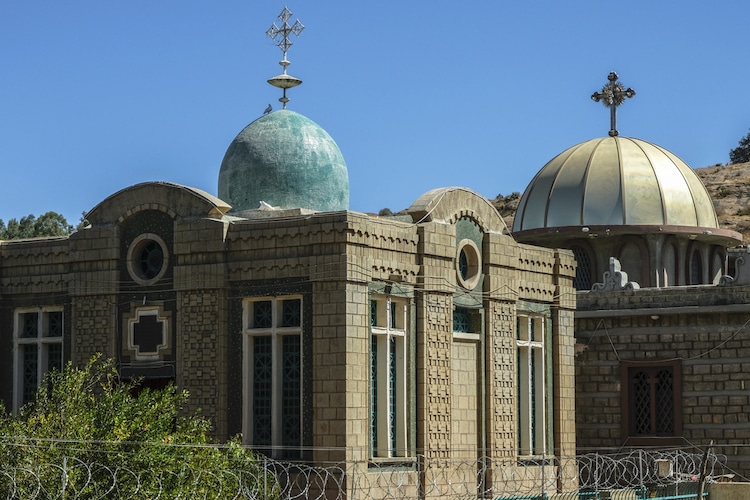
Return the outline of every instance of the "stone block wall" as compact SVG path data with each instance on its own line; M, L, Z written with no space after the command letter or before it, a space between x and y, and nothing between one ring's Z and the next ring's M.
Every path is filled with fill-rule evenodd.
M190 396L184 411L190 415L200 409L202 415L210 419L214 426L212 432L216 438L223 441L229 437L227 428L228 382L226 373L228 341L226 320L227 304L226 290L209 289L182 291L177 294L177 329L175 341L178 354L176 366L176 383L179 388L189 390Z
M576 423L579 453L589 450L627 446L632 439L622 427L623 420L621 368L624 362L653 363L678 362L682 371L679 416L682 422L682 432L674 439L653 440L652 445L705 447L713 440L715 453L727 454L731 468L747 477L750 473L750 458L745 452L750 439L750 331L749 325L750 307L747 303L750 286L731 287L699 286L612 292L579 292L576 320Z

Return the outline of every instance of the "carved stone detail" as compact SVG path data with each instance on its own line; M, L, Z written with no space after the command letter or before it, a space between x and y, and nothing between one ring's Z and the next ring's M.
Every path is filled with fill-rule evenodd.
M626 272L621 270L621 265L618 259L614 257L609 257L609 271L605 271L603 274L603 283L595 283L592 287L591 291L606 291L629 290L639 289L640 285L636 282L628 281L628 277Z

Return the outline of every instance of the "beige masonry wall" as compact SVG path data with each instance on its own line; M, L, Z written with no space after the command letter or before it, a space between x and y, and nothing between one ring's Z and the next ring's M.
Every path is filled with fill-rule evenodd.
M502 468L516 467L518 439L516 323L518 302L538 304L551 315L553 341L551 366L554 456L569 456L574 448L573 323L575 265L570 252L521 245L505 234L502 220L487 200L463 188L447 188L422 197L411 212L413 219L378 217L354 212L254 214L222 217L225 207L188 188L158 183L134 186L109 198L92 212L92 227L63 239L0 246L1 326L4 336L15 304L58 299L69 308L68 356L79 365L98 351L113 357L123 353L124 324L145 303L164 311L170 322L170 343L162 353L160 378L173 367L176 383L191 392L186 412L199 408L215 423L214 435L222 440L242 428L244 405L242 300L247 297L292 294L304 297L303 433L316 463L376 464L368 474L375 485L390 467L413 467L419 454L425 456L436 470L406 474L407 491L419 492L419 481L429 477L441 478L425 496L443 499L447 492L476 492L479 483L489 491L501 491ZM408 304L407 383L408 456L394 464L371 457L371 378L370 294L396 294ZM170 275L154 284L134 284L123 266L128 243L140 233L158 230L169 246ZM475 237L481 259L477 289L463 289L459 283L457 240L468 236ZM469 304L478 320L478 328L463 337L454 335L454 311ZM486 455L493 467L479 479L476 474ZM553 477L554 465L528 473ZM138 360L128 358L128 368L137 376Z
M750 474L750 457L745 450L750 437L750 311L750 286L695 286L603 292L579 292L576 319L576 423L579 453L592 449L628 446L629 439L621 427L623 422L621 367L623 362L656 363L674 360L679 363L682 372L679 416L682 421L682 431L676 440L665 440L664 446L686 446L701 449L713 440L714 452L727 455L729 467L746 477Z

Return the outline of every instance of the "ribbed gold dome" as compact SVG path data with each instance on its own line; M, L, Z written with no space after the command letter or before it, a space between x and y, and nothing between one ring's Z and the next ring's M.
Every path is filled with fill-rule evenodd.
M513 224L514 232L530 230L580 226L686 226L702 228L719 228L710 196L701 181L688 165L668 150L643 140L616 136L593 139L571 147L554 158L543 167L528 186L522 197Z

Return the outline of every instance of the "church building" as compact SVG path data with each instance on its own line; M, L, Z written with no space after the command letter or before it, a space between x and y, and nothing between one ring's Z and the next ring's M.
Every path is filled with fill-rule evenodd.
M720 227L711 198L695 172L669 150L643 140L618 136L615 109L636 92L622 86L613 72L604 88L591 97L610 107L611 128L607 137L592 139L567 149L548 162L533 179L522 196L513 224L513 235L517 242L570 249L576 257L576 433L578 454L601 450L625 450L638 447L677 448L700 453L713 441L715 454L725 455L730 470L750 478L750 347L750 270L746 262L747 254L740 234Z
M268 81L283 91L282 108L255 119L230 143L218 173L217 194L168 182L136 183L104 199L86 215L87 226L67 237L0 242L0 397L13 412L32 399L45 373L68 362L83 366L97 352L114 359L123 377L140 377L145 387L162 387L171 381L190 392L189 410L199 409L214 422L214 434L220 441L241 432L243 442L271 457L314 464L373 464L405 471L407 487L418 488L425 476L416 470L417 460L436 460L453 467L451 491L492 492L499 468L536 463L552 491L576 486L556 484L556 469L574 466L575 432L574 330L576 250L548 248L515 241L491 202L467 188L441 187L420 195L402 215L385 217L350 211L347 165L336 143L320 125L287 108L287 91L302 82L287 73L288 37L303 30L286 8L269 32L283 51L282 74ZM434 483L436 499L446 494Z
M282 91L282 108L255 119L232 140L219 167L216 194L169 182L137 183L107 197L86 214L86 227L66 237L0 241L0 399L14 412L33 399L45 373L69 362L82 366L98 352L114 360L123 378L139 378L144 387L163 387L172 382L190 392L188 412L199 409L212 420L218 441L240 433L244 443L271 458L315 465L342 464L373 474L398 469L401 491L427 497L497 496L502 481L523 465L530 492L537 493L540 476L548 493L577 489L575 482L557 480L576 476L575 454L642 447L704 449L710 442L734 472L750 478L750 265L739 234L720 227L710 196L692 169L669 150L641 139L621 137L616 126L617 107L636 94L611 73L605 86L591 97L610 108L610 134L569 147L542 167L524 192L511 229L488 200L466 187L439 187L418 196L406 211L384 217L349 210L348 167L335 140L316 122L289 109L287 92L303 82L287 73L290 38L305 28L285 8L267 33L283 51L282 73L268 82ZM444 468L440 476L429 476L429 467Z

